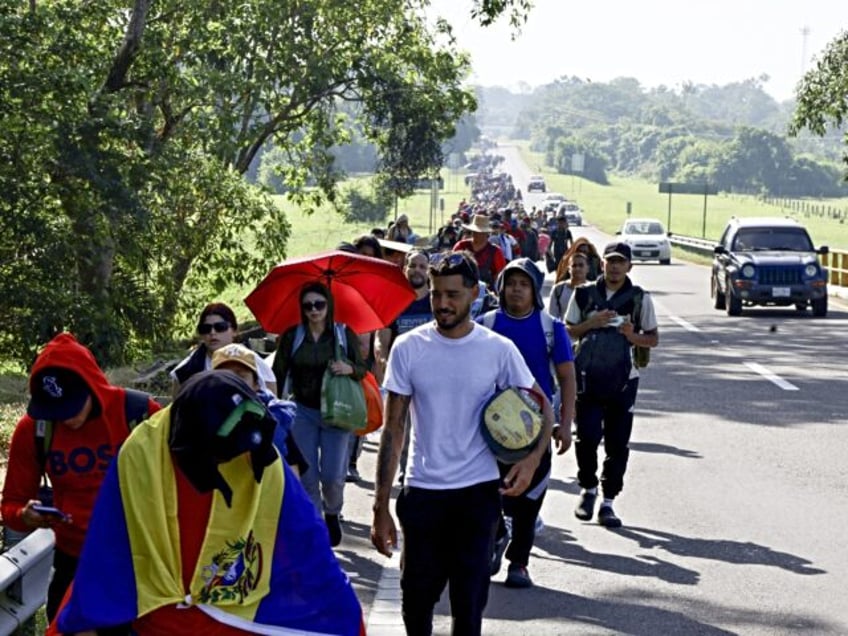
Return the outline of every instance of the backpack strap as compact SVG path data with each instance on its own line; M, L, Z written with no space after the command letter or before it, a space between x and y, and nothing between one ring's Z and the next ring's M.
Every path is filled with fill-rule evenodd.
M125 389L125 420L130 431L149 417L149 394L145 392L133 389Z
M541 325L545 336L548 358L550 359L553 354L555 341L554 324L554 318L546 310L540 310L539 313Z
M53 422L48 420L36 420L35 425L35 444L36 456L41 475L45 473L47 454L52 443L53 431Z
M334 330L336 339L340 346L343 354L347 355L347 351L348 345L346 331L346 325L342 323L334 323Z
M303 343L305 339L305 329L303 324L298 324L295 331L294 339L291 350L289 356L289 360L292 359L294 354L297 350Z
M562 296L564 292L566 285L558 285L558 288L555 288L556 293L555 295L558 311L558 315L564 314L564 309L561 304Z
M491 310L482 315L482 325L491 330L494 328L497 310Z

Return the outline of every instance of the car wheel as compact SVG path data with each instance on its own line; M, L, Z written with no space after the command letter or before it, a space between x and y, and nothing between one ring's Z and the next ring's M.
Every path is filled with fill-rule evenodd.
M711 291L713 299L713 305L715 309L720 310L724 310L726 305L726 299L725 294L721 292L718 288L715 278L711 278Z
M660 261L659 261L661 265L670 265L671 261L671 259L660 259Z
M729 284L727 287L728 291L726 295L726 312L728 316L740 316L742 312L742 300L733 294L730 290Z
M828 300L827 296L820 299L814 299L811 301L812 309L813 316L818 317L824 317L827 315L828 305Z

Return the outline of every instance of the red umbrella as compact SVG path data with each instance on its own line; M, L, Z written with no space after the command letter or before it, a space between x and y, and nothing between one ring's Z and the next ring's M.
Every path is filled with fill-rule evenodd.
M384 260L335 250L314 255L288 260L274 267L248 296L245 301L263 328L270 333L281 333L301 321L299 295L303 285L319 281L329 288L333 297L333 320L347 324L355 333L364 333L388 326L417 296L400 268Z

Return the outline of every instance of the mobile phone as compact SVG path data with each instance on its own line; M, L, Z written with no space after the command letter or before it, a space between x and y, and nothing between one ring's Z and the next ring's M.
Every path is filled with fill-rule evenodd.
M31 508L36 512L42 515L54 516L63 520L67 517L62 511L55 507L42 505L43 504L33 504Z

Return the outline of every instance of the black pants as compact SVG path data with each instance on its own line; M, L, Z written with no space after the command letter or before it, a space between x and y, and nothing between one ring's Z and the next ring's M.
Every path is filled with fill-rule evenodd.
M535 499L528 497L528 493L534 493L542 482L548 480L551 469L551 452L550 447L542 458L525 493L517 497L503 496L503 514L512 518L512 535L509 546L506 552L506 559L512 563L526 567L529 562L529 558L535 537L535 522L540 510L547 491L546 485ZM511 465L499 464L502 479L511 470ZM502 537L506 532L506 527L501 517L497 538Z
M452 635L457 636L477 636L481 634L483 612L488 599L489 565L501 503L497 480L459 489L433 490L410 487L404 488L398 498L396 510L403 531L404 543L401 580L403 618L408 636L429 636L432 632L433 610L445 587L449 583L452 619Z
M598 463L597 451L603 437L605 456L600 482L603 496L612 499L623 489L623 480L629 456L629 442L632 430L633 413L638 387L638 377L629 380L624 390L616 398L599 401L578 393L576 404L576 428L575 451L578 467L578 481L581 488L588 489L596 487L599 482L597 475Z
M54 569L52 578L48 589L46 611L48 622L52 621L58 611L65 593L73 580L78 564L78 558L70 555L60 550L56 549L54 553L53 567Z

